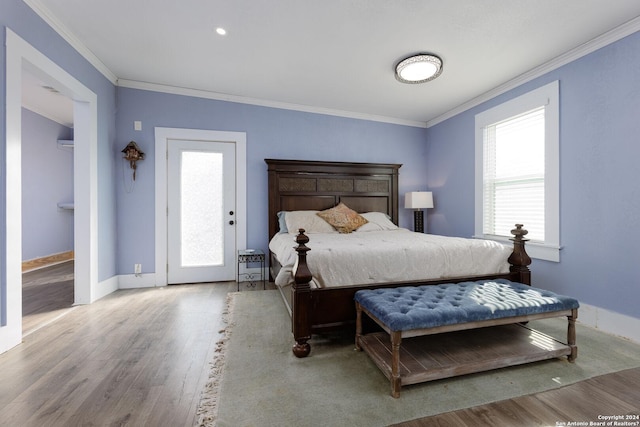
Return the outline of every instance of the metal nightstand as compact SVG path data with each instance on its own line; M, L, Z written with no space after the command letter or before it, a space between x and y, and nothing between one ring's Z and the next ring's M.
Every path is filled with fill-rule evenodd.
M255 287L257 282L257 278L262 281L263 289L266 289L265 258L265 253L261 250L245 249L247 250L239 250L237 260L237 280L238 292L240 287L240 280L241 276L247 281L249 281L251 287ZM245 264L246 268L250 264L257 264L260 263L260 273L240 273L240 264Z

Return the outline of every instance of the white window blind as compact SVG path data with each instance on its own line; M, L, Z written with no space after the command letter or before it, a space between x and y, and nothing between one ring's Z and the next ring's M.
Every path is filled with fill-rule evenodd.
M543 106L487 126L483 129L483 234L488 235L511 237L510 231L516 223L524 223L529 232L528 239L545 242L545 107Z

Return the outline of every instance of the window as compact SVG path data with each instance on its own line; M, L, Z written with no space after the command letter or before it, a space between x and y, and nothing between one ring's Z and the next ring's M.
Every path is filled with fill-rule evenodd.
M527 251L531 257L559 262L559 85L556 81L485 111L476 116L476 188L475 233L476 237L498 240L505 240L511 237L510 231L516 223L522 223L529 233L526 237L530 239L527 245Z

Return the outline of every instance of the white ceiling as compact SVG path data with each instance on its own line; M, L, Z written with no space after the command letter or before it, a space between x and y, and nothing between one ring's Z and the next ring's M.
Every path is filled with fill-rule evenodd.
M71 99L63 95L55 89L52 85L45 82L28 71L24 70L22 74L22 102L23 106L32 111L68 127L73 127L73 103Z
M367 117L418 125L437 120L458 107L527 73L640 16L640 0L457 0L453 1L431 0L135 0L24 0L82 50L87 50L106 75L115 76L122 85L133 87L146 83L210 92L215 97L340 114ZM419 52L435 53L444 60L444 72L436 80L420 85L403 84L394 79L394 65L407 56ZM216 34L215 27L223 27L229 32L225 37Z

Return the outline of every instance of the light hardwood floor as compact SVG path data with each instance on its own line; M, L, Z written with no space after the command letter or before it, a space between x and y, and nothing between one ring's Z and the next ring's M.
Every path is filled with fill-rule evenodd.
M615 373L604 375L557 389L442 414L397 424L393 427L519 427L578 425L593 426L598 425L607 426L640 426L640 367ZM605 419L606 416L612 416L620 418Z
M72 309L74 298L74 260L68 261L23 273L23 297L22 301L23 315L23 335L28 335L35 330L64 315Z
M192 426L197 419L196 408L223 328L222 315L227 293L236 291L236 282L214 284L182 285L159 288L118 291L90 305L75 307L42 328L34 321L33 332L25 337L23 344L0 356L0 426L82 426L86 425L115 426ZM518 427L555 425L564 421L598 421L597 415L640 415L640 368L599 377L559 389L398 424L402 427L437 426L467 426ZM36 292L29 303L39 314L47 313ZM43 277L30 277L31 286L44 286L47 280L45 271ZM64 279L67 273L61 270L50 276ZM40 298L49 299L52 293L40 292ZM242 291L252 290L242 283Z
M166 426L192 426L197 418L196 409L223 326L222 318L227 292L236 292L236 282L212 284L180 285L158 288L118 291L90 305L75 307L65 315L27 335L22 344L0 356L0 426L70 426L93 425Z

